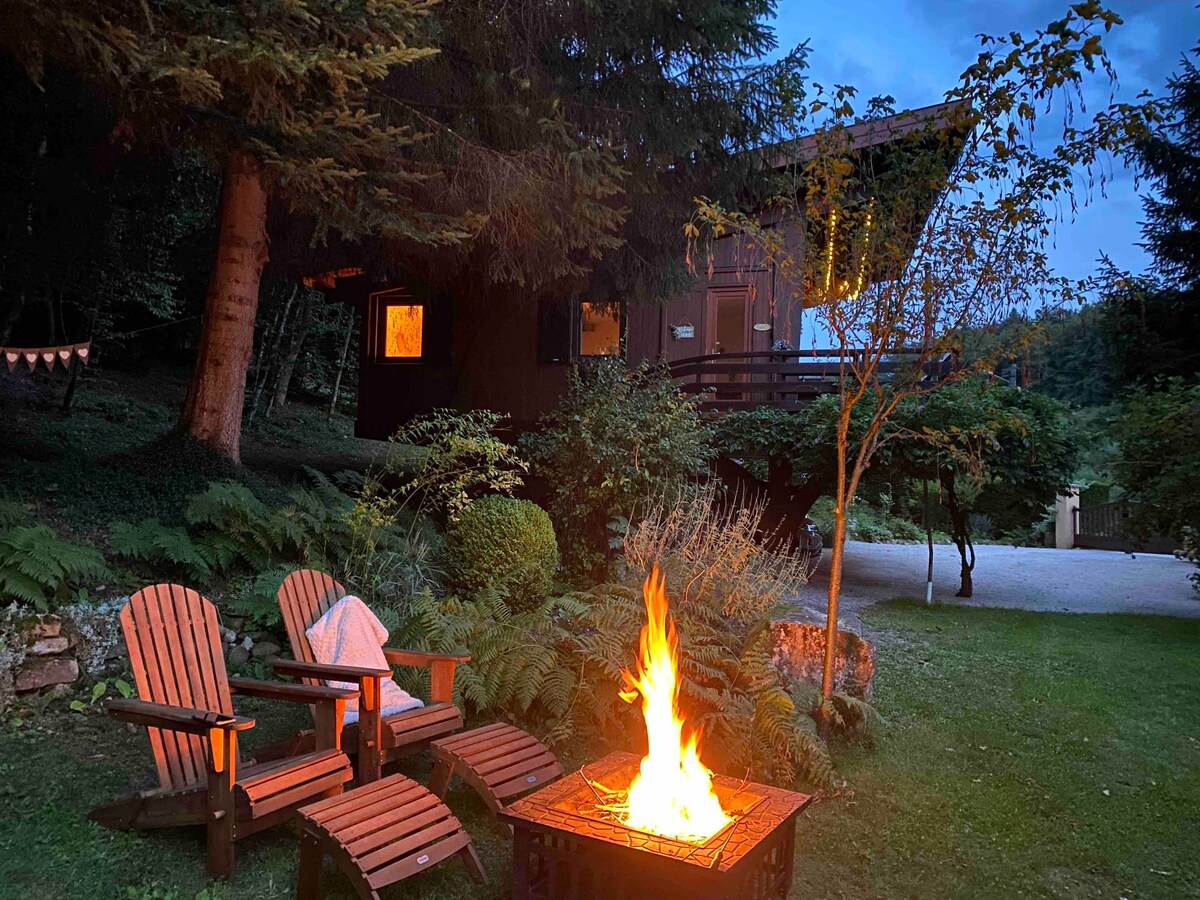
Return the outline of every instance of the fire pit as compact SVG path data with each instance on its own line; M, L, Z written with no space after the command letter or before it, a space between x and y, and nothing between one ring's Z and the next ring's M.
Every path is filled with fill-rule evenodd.
M793 873L795 817L812 799L807 795L714 775L713 788L731 822L703 842L693 843L633 829L617 820L607 808L604 790L626 787L638 771L639 759L635 754L616 752L509 806L499 817L514 828L513 900L573 900L596 897L611 900L658 897L692 900L786 898Z
M669 613L664 581L654 571L643 586L648 620L641 633L637 673L624 672L627 702L641 697L648 742L646 757L616 752L509 806L499 817L514 827L514 900L575 900L585 898L631 900L686 891L681 900L785 898L791 883L795 816L811 800L807 795L714 775L699 761L700 733L686 728L679 708L678 639Z

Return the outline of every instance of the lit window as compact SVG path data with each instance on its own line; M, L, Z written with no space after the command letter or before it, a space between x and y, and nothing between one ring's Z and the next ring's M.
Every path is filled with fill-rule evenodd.
M424 306L416 304L388 304L385 309L383 356L387 359L410 359L421 358L422 352Z
M620 351L621 337L621 309L619 303L583 302L580 306L580 356L618 355Z

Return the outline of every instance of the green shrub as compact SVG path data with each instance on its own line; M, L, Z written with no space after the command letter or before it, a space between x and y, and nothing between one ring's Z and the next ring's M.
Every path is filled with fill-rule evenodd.
M526 610L539 606L549 593L554 574L558 565L558 546L549 516L540 507L528 501L493 495L477 500L460 513L447 529L445 554L448 575L455 586L472 594L490 585L506 593L513 609Z
M401 484L394 497L398 507L453 520L479 495L491 493L509 494L523 483L522 474L529 468L515 448L494 434L506 417L489 410L477 410L461 413L448 409L436 409L431 413L413 418L389 439L403 452L392 452L385 461L382 470L368 476L378 481L394 479Z
M705 470L712 453L711 430L701 422L697 401L679 392L665 369L644 363L631 369L619 358L602 358L573 369L567 392L557 409L542 419L542 432L525 436L524 444L530 455L534 472L550 486L549 510L556 527L567 573L583 583L603 579L609 557L619 545L623 526L636 518L646 498L664 495Z

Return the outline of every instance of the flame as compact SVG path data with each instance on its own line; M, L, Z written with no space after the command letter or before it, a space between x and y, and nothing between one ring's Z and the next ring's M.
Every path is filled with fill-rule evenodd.
M684 737L684 723L678 712L678 638L669 612L664 580L655 569L642 585L648 620L641 632L636 676L627 670L622 672L629 689L620 695L630 703L640 694L648 739L648 751L629 790L624 824L632 828L695 843L706 841L730 821L713 789L711 772L700 762L698 751L700 733L694 730Z

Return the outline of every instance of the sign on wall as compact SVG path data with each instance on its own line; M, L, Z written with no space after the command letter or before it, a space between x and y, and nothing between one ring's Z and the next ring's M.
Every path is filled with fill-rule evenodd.
M695 335L695 330L694 325L688 323L669 326L674 340L687 340L694 339Z

